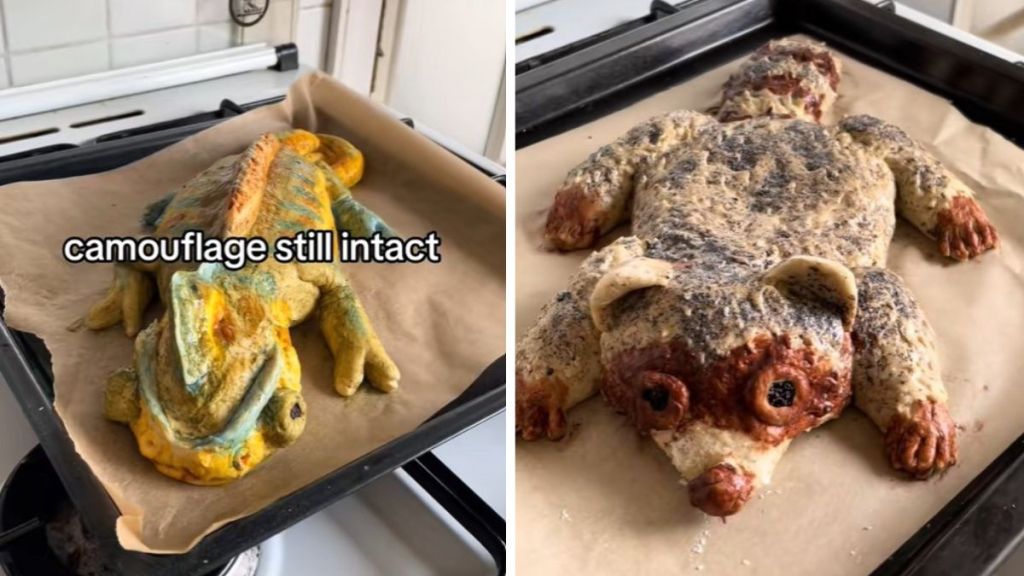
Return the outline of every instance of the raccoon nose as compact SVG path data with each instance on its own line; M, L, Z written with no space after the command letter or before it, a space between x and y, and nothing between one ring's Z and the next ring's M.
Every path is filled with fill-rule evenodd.
M688 390L680 379L668 374L651 371L641 372L638 378L637 395L632 416L636 427L641 431L673 429L684 419L688 406Z
M688 487L691 504L712 516L724 517L737 513L749 499L753 488L752 477L728 463L721 463L708 469L699 476L688 483Z

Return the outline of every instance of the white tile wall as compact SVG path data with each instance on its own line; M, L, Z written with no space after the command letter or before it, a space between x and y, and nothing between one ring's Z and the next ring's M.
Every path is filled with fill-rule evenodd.
M0 89L116 68L154 62L256 42L275 44L295 41L299 45L302 62L323 68L329 28L331 0L270 0L270 11L258 25L240 29L230 19L227 0L0 0Z
M197 0L197 14L199 23L204 23L225 22L230 20L230 16L228 8L228 2L225 0Z
M7 28L8 45L12 53L36 49L61 46L99 39L107 36L107 4L105 0L3 0L3 6Z
M298 29L295 42L299 50L299 56L300 62L321 69L325 69L326 53L330 22L331 6L322 7L304 8L300 10L298 22Z
M87 43L40 51L10 55L11 74L14 85L24 85L101 71L109 68L108 41L102 40Z
M450 137L475 152L482 153L485 148L503 73L505 57L505 16L503 12L494 10L491 2L480 2L476 0L446 0L440 3L429 0L406 0L401 3L396 33L398 40L392 50L386 103Z
M193 27L186 27L155 33L110 39L111 58L112 66L118 68L161 61L191 55L197 53L197 29Z
M230 47L235 44L235 27L232 23L226 22L207 24L199 26L198 31L199 52L206 52L224 49Z
M10 86L10 80L8 72L7 59L4 55L6 52L6 43L4 35L4 26L2 5L0 8L0 89Z
M195 24L196 19L197 7L197 0L106 0L109 1L111 34L116 36L134 34Z
M257 25L241 29L243 43L266 42L270 44L278 44L295 40L295 6L298 0L271 0L267 14Z

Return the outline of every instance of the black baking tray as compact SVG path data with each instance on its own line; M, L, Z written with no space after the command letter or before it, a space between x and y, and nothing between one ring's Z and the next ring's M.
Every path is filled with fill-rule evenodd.
M430 453L431 449L504 410L505 404L505 356L498 358L478 375L462 394L420 426L269 505L254 514L232 522L206 536L189 552L176 555L154 555L127 551L119 546L114 528L120 512L76 450L53 406L53 381L49 352L36 336L10 329L0 316L0 370L88 529L98 541L106 558L124 574L155 576L199 576L382 476L401 466L493 556L499 574L505 574L505 524L502 518ZM29 155L0 163L0 183L70 177L113 169L146 156L226 119L229 114L215 114L188 122L163 126L41 155ZM478 170L504 185L504 174L459 155ZM277 100L273 99L240 107L242 111ZM5 304L0 290L0 314ZM402 119L412 127L412 120Z
M516 149L522 148L599 118L748 53L769 39L799 32L819 39L860 60L948 99L971 120L989 127L1020 146L1024 143L1024 67L952 39L894 14L891 1L871 3L860 0L698 0L674 5L654 1L650 14L611 30L521 62L516 66ZM1024 539L1024 439L1023 435L873 572L876 576L935 575L991 575Z

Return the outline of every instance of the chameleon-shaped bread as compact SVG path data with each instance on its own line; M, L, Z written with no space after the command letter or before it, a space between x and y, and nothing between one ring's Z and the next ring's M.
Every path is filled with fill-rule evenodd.
M681 110L650 119L599 150L573 169L557 192L546 222L545 241L557 250L585 250L618 225L629 221L632 232L589 256L518 343L516 362L516 429L522 439L563 438L569 429L566 411L597 393L663 450L687 484L691 503L710 515L725 516L738 512L756 488L765 484L793 438L838 416L851 401L880 428L891 465L913 478L924 479L956 464L958 432L949 415L932 329L902 279L884 266L897 214L937 242L940 254L960 261L997 247L997 233L968 187L900 129L870 115L846 117L836 126L819 125L822 113L834 102L841 74L839 61L821 44L789 39L771 42L756 51L727 82L717 116Z
M357 296L338 263L280 263L272 257L232 272L219 263L115 264L115 279L106 296L90 310L84 323L94 331L120 323L135 342L134 364L113 374L107 384L105 412L109 419L130 425L140 451L163 474L192 484L219 485L244 476L277 450L294 442L305 428L307 408L301 393L299 361L288 330L317 310L323 335L335 359L333 385L341 396L353 395L364 379L385 393L396 389L400 374L379 340ZM308 230L346 230L353 236L393 233L379 218L353 199L349 190L363 175L363 155L343 138L300 131L263 135L240 155L225 157L146 210L142 222L156 237L178 237L193 229L209 237L263 237L273 250L274 240ZM142 330L143 314L155 292L166 307L160 318Z

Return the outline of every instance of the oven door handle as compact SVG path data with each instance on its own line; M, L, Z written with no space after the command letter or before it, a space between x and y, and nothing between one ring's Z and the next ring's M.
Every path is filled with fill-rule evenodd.
M506 546L505 542L506 526L505 520L475 492L456 475L432 452L426 452L418 458L403 465L403 469L439 504L488 551L494 560L498 576L504 576L505 570Z

